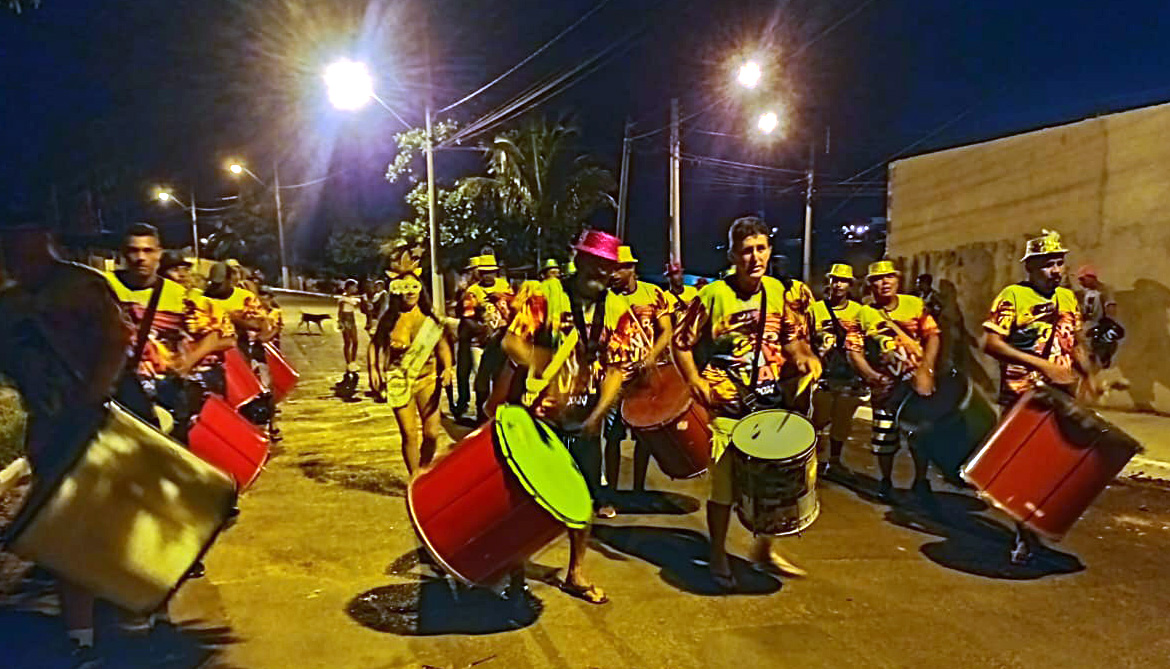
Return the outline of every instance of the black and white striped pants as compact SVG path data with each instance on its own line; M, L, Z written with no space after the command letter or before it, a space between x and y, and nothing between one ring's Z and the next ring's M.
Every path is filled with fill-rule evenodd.
M883 408L873 407L873 414L871 445L874 454L895 454L900 448L900 433L894 412Z

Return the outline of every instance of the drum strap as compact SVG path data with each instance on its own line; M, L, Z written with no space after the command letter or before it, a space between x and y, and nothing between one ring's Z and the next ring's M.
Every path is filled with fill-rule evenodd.
M760 292L760 307L757 325L755 348L753 356L749 387L749 394L754 395L757 387L759 370L759 364L762 353L762 344L765 334L765 328L767 316L767 292L765 284L761 283Z
M562 279L562 286L569 301L571 314L574 321L574 325L580 334L579 341L585 348L585 363L590 366L596 359L599 353L599 345L604 324L606 301L608 290L603 292L594 309L592 327L587 330L582 306L574 293L567 284L567 279ZM549 327L555 327L554 323Z
M132 371L136 370L141 360L156 313L165 281L163 277L158 277L153 289L145 312L137 330L135 346L128 367Z
M841 353L845 353L845 340L847 333L836 315L833 307L828 300L823 300L822 303L830 317L836 336L837 334L834 348L838 349Z
M914 339L907 334L904 329L900 327L898 323L891 318L889 316L885 309L879 307L875 307L875 311L894 329L900 340L920 359L924 357L924 351L921 345Z

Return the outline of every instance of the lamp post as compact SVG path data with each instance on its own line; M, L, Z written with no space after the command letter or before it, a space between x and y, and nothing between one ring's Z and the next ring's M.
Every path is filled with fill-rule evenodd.
M371 100L376 101L409 129L409 124L382 100L377 95L374 89L373 81L366 64L342 58L328 66L323 75L330 101L336 109L354 111L365 106ZM438 265L438 241L437 218L435 202L434 143L431 108L428 103L425 112L426 139L425 144L428 202L428 225L430 240L432 299L436 313L445 313L445 299L442 277Z
M274 159L273 164L273 191L276 210L281 280L282 288L290 289L290 279L286 253L282 207L278 166ZM256 174L241 163L232 163L228 169L234 175L246 174L262 185L267 186Z
M197 210L194 191L192 187L190 198L190 206L186 205L169 191L164 189L159 191L156 196L159 201L166 203L173 202L182 208L190 212L192 236L193 250L196 261L200 259L200 247L198 231Z

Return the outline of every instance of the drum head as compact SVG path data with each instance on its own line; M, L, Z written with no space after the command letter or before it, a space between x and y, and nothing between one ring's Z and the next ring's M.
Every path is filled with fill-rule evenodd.
M586 526L592 518L592 500L585 481L566 447L549 427L533 419L525 409L514 405L503 405L496 410L494 427L497 444L509 468L529 494L554 517L569 527L578 529Z
M636 428L652 428L661 426L672 421L687 411L693 401L690 389L675 366L672 364L659 366L646 372L634 382L622 404L621 412L623 420L630 426Z
M813 425L801 415L783 410L767 410L750 414L738 422L732 432L731 440L736 449L751 457L767 460L784 460L800 456L815 444L816 435Z

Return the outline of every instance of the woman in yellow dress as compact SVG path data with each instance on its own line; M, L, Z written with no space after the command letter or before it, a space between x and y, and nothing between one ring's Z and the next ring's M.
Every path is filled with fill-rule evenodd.
M375 334L375 341L385 365L385 380L387 399L394 411L401 437L404 458L409 472L413 475L430 464L434 456L438 439L443 432L439 412L441 389L453 382L454 374L451 347L444 327L433 311L431 301L415 272L411 270L402 273L389 284L391 298L389 307L380 319Z

